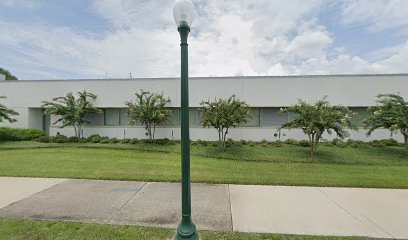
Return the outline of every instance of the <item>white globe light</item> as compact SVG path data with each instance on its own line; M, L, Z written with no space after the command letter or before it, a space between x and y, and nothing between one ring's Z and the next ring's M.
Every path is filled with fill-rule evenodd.
M182 27L185 26L190 27L193 21L194 15L195 15L193 3L189 0L176 0L173 7L173 15L176 23L178 27Z

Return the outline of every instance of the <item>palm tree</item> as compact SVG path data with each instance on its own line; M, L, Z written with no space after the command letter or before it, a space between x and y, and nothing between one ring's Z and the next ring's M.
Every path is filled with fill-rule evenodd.
M11 122L15 122L17 121L16 119L11 117L12 116L18 116L19 114L19 113L13 110L6 107L5 105L1 104L0 105L0 122L3 122L5 120L11 123ZM0 98L7 98L4 96L0 96Z
M96 113L100 113L100 109L98 109L92 104L91 100L94 100L98 97L94 94L90 93L86 91L76 93L79 95L77 99L71 92L67 93L65 97L58 97L51 100L53 101L44 101L42 106L45 110L45 114L50 114L57 115L59 118L52 124L61 123L61 128L68 126L72 126L75 132L75 136L79 138L83 137L82 129L83 123L90 123L85 120L86 114Z

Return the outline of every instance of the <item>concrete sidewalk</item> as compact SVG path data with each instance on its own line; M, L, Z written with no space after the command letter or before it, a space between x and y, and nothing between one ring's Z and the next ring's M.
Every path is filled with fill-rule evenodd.
M216 184L192 184L192 205L193 219L199 229L222 231L258 232L313 235L360 236L408 239L408 190L305 187L263 186ZM19 178L0 177L0 217L8 218L61 220L116 224L167 227L175 228L180 221L180 183L153 183L118 181L75 180L57 179Z

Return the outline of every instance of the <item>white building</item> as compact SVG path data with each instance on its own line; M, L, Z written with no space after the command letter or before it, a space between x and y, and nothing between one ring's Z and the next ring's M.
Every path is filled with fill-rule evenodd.
M296 103L300 99L310 102L314 102L325 96L333 104L341 104L349 107L358 114L355 120L356 124L361 126L362 120L365 116L367 107L374 105L378 93L398 93L408 100L408 74L387 74L385 75L342 75L320 76L220 77L190 78L190 109L191 139L214 140L218 137L215 129L201 127L199 113L197 109L203 100L218 98L227 98L233 94L250 105L253 117L246 125L231 130L229 137L235 140L243 139L248 140L285 140L289 138L307 139L301 130L282 130L279 135L278 128L281 124L290 120L291 115L278 115L279 109ZM153 79L95 79L73 80L0 81L0 95L6 95L8 99L2 99L2 103L20 113L17 123L0 123L4 126L41 129L54 136L57 132L69 136L75 135L72 128L60 128L51 124L55 118L44 116L41 109L42 101L49 101L55 97L63 96L68 92L75 92L86 90L97 95L95 105L103 110L102 114L88 117L92 123L84 128L84 136L97 134L120 138L146 138L144 126L130 126L127 120L124 102L134 98L134 93L143 90L155 92L163 92L165 96L170 97L172 102L167 106L173 109L173 114L166 125L158 127L156 131L156 138L178 139L180 135L179 120L180 94L180 80L172 78L155 78ZM351 139L362 140L390 138L390 132L383 129L375 131L371 137L367 138L365 129L351 132ZM392 137L402 141L402 136L397 134ZM331 139L336 137L324 135L324 139Z

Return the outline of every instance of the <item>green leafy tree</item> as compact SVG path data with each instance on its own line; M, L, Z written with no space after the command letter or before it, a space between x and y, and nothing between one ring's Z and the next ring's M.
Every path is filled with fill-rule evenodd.
M334 131L340 139L346 137L349 135L345 128L355 128L352 124L350 120L353 113L346 107L341 105L335 106L331 106L329 102L324 98L318 101L313 105L301 100L299 100L298 104L282 109L281 113L293 113L293 121L284 124L279 128L295 129L293 128L302 129L304 133L308 135L310 146L310 153L312 156L315 152L318 144L321 139L322 135L326 132L331 135Z
M5 120L11 123L12 122L16 122L17 120L11 116L17 116L19 115L18 112L15 111L6 107L5 105L1 104L0 105L0 122L4 122ZM0 98L7 98L4 96L0 96Z
M5 76L5 80L18 80L18 78L10 73L8 70L1 68L0 69L0 74L6 75Z
M153 93L146 91L141 90L140 93L135 93L136 98L133 102L133 100L125 102L125 104L128 108L129 124L135 125L139 122L144 125L150 140L153 141L155 138L155 131L157 126L166 122L169 115L171 115L171 110L165 107L167 104L171 102L170 98L163 96L163 93Z
M367 110L370 112L370 116L364 121L365 126L369 129L367 135L369 135L375 130L379 128L384 128L389 130L393 133L399 131L403 135L406 148L408 149L408 102L402 97L398 95L394 94L379 94L377 97L376 106L371 107Z
M243 123L246 123L251 115L250 116L249 106L243 101L236 99L235 95L233 95L226 100L222 99L216 99L213 101L205 101L201 103L202 109L201 107L202 125L208 127L213 126L218 132L218 144L220 149L225 149L226 136L229 132L229 128L235 127Z
M58 97L51 100L53 101L44 101L42 106L45 110L45 114L55 115L59 117L53 124L61 123L61 128L69 126L73 127L75 132L75 136L79 138L83 137L82 128L84 123L90 123L86 119L86 115L94 113L99 113L102 111L93 105L92 101L98 97L94 94L90 93L86 91L82 91L77 93L79 97L75 97L71 92L67 93L65 97Z

